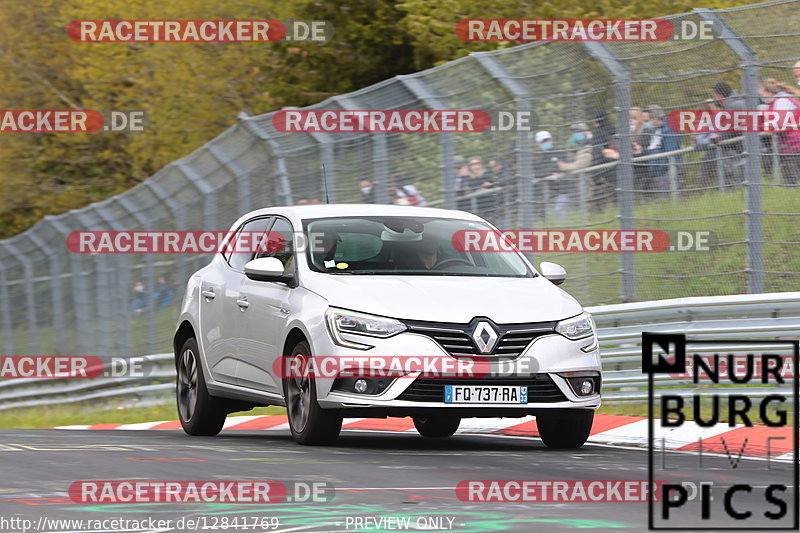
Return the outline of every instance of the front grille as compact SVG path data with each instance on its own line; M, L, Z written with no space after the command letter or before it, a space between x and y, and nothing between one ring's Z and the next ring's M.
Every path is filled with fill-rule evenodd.
M557 322L528 323L496 325L487 319L477 318L467 324L414 321L404 320L409 332L428 336L438 343L446 352L455 357L478 356L493 356L503 358L516 358L537 338L544 335L553 334ZM472 332L479 322L488 322L498 334L498 340L495 347L490 352L481 352L475 344L471 336Z
M565 396L548 374L536 374L531 376L517 377L503 377L488 379L473 379L469 378L455 379L451 378L445 379L418 379L396 399L415 402L444 402L444 385L473 385L480 386L503 385L521 386L528 385L528 403L551 403L568 401Z

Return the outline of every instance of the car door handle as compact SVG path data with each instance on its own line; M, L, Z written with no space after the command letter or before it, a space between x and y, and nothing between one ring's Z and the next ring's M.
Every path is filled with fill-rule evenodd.
M214 299L215 297L215 293L212 288L208 288L202 291L202 295L206 298L210 299Z
M241 297L235 301L237 304L241 309L243 311L248 308L250 304L249 303L246 298L247 297Z

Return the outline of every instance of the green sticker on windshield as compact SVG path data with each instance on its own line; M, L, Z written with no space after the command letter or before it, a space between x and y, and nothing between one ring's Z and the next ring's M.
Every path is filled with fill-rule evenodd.
M341 269L347 269L349 266L349 264L344 262L341 262L336 264L336 268Z

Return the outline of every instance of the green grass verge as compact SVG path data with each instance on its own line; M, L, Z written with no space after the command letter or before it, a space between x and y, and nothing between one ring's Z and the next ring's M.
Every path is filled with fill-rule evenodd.
M55 426L96 424L105 423L120 423L124 424L133 423L177 420L178 416L175 405L171 403L147 407L127 407L119 406L113 407L107 406L101 409L89 404L76 403L54 406L17 408L0 411L0 428L15 428L34 429L49 428ZM233 413L228 416L247 415L261 415L284 414L286 409L282 407L271 406L269 407L259 407L252 410L238 413Z
M50 407L17 408L0 411L0 428L13 429L41 429L56 426L110 423L118 423L122 424L177 420L178 416L174 405L170 403L148 407L109 407L98 410L92 410L92 406L77 403ZM628 403L624 404L605 404L598 410L598 414L612 415L647 416L647 405L643 403ZM249 411L234 413L228 416L249 415L272 415L285 413L285 408L275 406L255 408ZM726 408L721 412L720 421L727 421ZM787 422L792 424L792 413L788 413ZM752 421L758 425L757 411L752 414L757 418ZM689 410L689 420L691 415Z

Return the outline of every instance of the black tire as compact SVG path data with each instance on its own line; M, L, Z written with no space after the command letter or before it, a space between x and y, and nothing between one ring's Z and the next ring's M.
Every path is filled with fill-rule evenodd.
M187 434L195 436L215 436L221 431L227 416L224 401L213 397L208 392L200 361L199 349L195 339L190 337L182 346L176 361L177 376L176 381L176 396L179 418L183 429Z
M312 378L306 374L302 376L283 378L284 397L286 401L288 419L291 433L294 440L300 444L307 445L319 445L330 444L336 440L341 430L342 424L342 417L340 412L336 410L322 409L317 402L316 386ZM292 350L290 358L302 357L307 359L311 357L311 351L307 341L301 341ZM283 368L308 368L307 364L302 363L298 365L287 364Z
M581 447L588 438L592 427L594 411L585 409L555 411L551 413L536 414L536 420L540 438L547 447L559 449L573 449Z
M436 417L425 418L421 417L413 417L414 424L418 432L422 437L429 438L443 438L452 436L457 430L461 421L461 417L447 416L440 416Z

